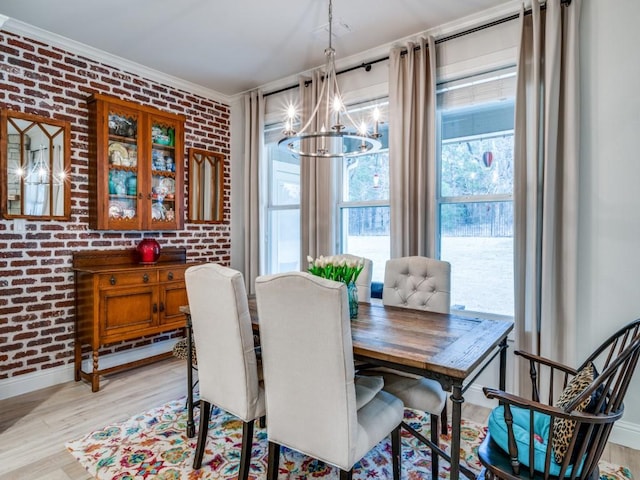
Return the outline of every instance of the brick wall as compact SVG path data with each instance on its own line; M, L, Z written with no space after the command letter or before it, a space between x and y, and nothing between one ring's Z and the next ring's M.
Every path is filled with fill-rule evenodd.
M162 246L187 246L189 261L216 261L228 265L230 261L230 109L228 105L115 68L93 59L80 56L22 36L0 31L0 108L71 121L71 221L27 221L25 231L14 231L12 221L0 220L0 380L73 363L74 287L71 266L73 252L88 249L132 249L142 237L143 232L91 231L88 226L88 112L86 99L93 92L104 93L186 116L185 135L185 173L187 147L209 149L225 153L225 172L224 223L216 225L185 224L184 230L153 233ZM181 332L172 333L114 345L104 349L103 353L124 350L176 336Z

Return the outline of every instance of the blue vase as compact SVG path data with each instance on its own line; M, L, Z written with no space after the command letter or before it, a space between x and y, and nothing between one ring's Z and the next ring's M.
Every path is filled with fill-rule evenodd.
M135 196L137 193L137 178L134 174L133 176L129 176L126 181L126 183L127 195L131 196Z
M357 286L355 282L351 282L347 284L347 288L348 300L349 306L350 318L353 319L357 318L358 312L358 297Z

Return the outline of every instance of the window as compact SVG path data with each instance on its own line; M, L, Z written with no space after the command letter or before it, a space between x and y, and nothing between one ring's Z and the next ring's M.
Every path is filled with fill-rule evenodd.
M381 150L373 154L342 159L342 168L338 178L339 191L338 212L339 251L368 258L373 261L373 270L372 281L382 283L384 279L384 267L390 255L389 196L388 123L381 123L378 128L382 145ZM386 111L389 102L385 99L356 105L348 108L349 114L354 118L371 118L375 107L381 111L381 118L388 118Z
M451 300L452 310L463 310L510 316L514 315L513 258L513 158L515 73L510 69L438 85L439 166L438 217L439 258L452 264L452 283Z
M264 239L264 245L266 273L270 274L283 272L300 270L300 159L279 149L277 144L283 129L282 123L265 128L265 135L266 157L268 166L266 220L266 234Z

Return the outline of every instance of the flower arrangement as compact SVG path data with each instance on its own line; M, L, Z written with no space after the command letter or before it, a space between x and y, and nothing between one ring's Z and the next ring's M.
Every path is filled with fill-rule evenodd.
M334 256L325 257L321 255L318 259L314 259L310 256L306 257L309 263L308 272L317 276L336 281L343 282L348 285L356 280L364 267L364 258L360 258L356 260L348 260L342 257Z

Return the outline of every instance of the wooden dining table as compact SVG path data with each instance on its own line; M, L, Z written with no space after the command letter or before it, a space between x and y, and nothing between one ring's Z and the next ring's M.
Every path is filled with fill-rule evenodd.
M365 363L388 367L439 381L445 391L451 392L452 411L451 420L451 452L460 452L461 414L464 393L481 373L495 358L499 356L499 389L505 389L507 337L515 325L512 321L469 317L452 314L446 314L374 304L360 303L357 318L351 320L352 339L354 358ZM420 438L431 447L435 447L438 453L450 463L450 479L458 479L461 471L471 478L476 477L469 470L450 458L448 454L425 438ZM259 322L255 298L249 298L249 306L254 330L259 332ZM194 434L195 428L193 421L192 400L191 396L188 400L189 408L188 433ZM189 365L189 393L192 394L191 365ZM189 331L187 344L191 349L191 336ZM191 327L188 314L187 325ZM189 351L188 358L190 363L191 355ZM188 313L188 307L183 312Z

